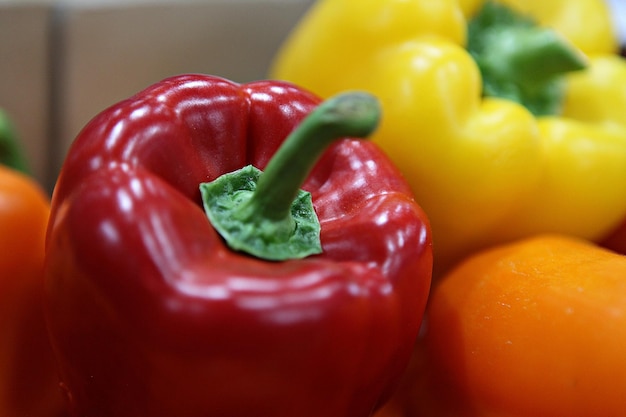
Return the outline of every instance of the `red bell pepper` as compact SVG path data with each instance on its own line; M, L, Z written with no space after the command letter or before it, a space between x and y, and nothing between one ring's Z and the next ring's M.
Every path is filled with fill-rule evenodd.
M357 417L370 415L389 395L408 362L429 291L432 263L429 222L396 168L373 143L342 135L325 150L303 148L315 163L301 159L270 171L268 162L289 134L306 124L305 116L322 107L318 98L290 84L271 80L242 84L206 75L184 75L166 79L98 114L76 138L66 158L53 195L46 254L46 310L48 325L72 417L174 416L179 417ZM309 194L319 222L320 253L281 260L265 260L230 248L207 219L198 185L251 164L263 171L257 190L274 188L260 183L269 176L280 191L265 199L263 218L282 210L271 205L284 194L294 194L292 177L302 176L301 188ZM312 130L328 135L330 127Z

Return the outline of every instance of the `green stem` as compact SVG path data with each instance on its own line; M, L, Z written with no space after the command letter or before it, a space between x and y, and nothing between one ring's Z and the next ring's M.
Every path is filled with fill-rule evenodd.
M29 173L25 157L18 144L15 132L6 113L0 109L0 164L4 165L27 174Z
M489 49L484 51L483 56L484 60L489 62L488 70L496 77L530 85L537 85L545 82L557 76L585 68L586 64L586 59L579 51L569 45L553 30L534 28L512 28L498 32L490 37Z
M540 27L534 20L505 5L488 0L468 24L468 50L475 60L481 72L484 96L498 97L517 102L536 115L559 114L564 94L564 74L583 69L587 66L587 60L583 53L552 29Z
M360 92L352 92L338 95L322 103L292 132L267 165L257 184L256 190L242 211L248 213L246 217L252 216L272 220L278 220L289 216L292 204L303 182L324 150L334 141L343 137L367 137L377 126L380 112L377 100L369 94Z
M377 99L368 93L352 92L338 95L324 102L314 109L286 139L270 161L263 173L251 165L230 173L225 174L211 182L200 184L204 208L211 223L231 248L268 260L281 260L301 258L321 252L320 225L312 203L311 195L300 188L320 156L332 142L345 137L366 138L376 129L381 114Z

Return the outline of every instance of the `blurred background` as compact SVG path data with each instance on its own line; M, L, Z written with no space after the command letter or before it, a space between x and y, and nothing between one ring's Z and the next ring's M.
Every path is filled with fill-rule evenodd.
M271 59L289 32L314 0L0 0L0 106L9 114L24 146L33 174L47 190L51 191L69 144L85 124L102 109L168 76L181 73L198 72L222 76L240 82L266 78ZM626 0L607 0L614 9L616 27L626 44Z
M197 72L223 76L239 82L265 78L272 57L282 41L312 1L307 0L11 0L0 0L0 106L9 114L23 144L33 173L43 186L51 191L63 159L70 143L84 125L101 110L170 75Z

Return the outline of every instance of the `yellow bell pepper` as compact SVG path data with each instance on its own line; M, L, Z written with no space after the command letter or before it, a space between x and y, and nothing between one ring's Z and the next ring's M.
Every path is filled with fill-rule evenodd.
M463 257L482 248L542 232L565 233L597 242L626 216L626 61L617 55L618 47L604 0L503 0L499 2L525 19L534 19L540 31L560 34L572 72L561 75L544 74L553 63L552 57L531 53L525 55L526 43L507 49L501 35L490 36L497 47L485 49L492 54L485 62L506 67L516 77L529 79L531 92L538 79L548 78L565 87L547 111L531 113L532 106L505 96L495 97L483 93L489 85L469 49L472 23L484 4L482 0L319 0L302 19L277 53L269 76L294 82L324 97L349 89L368 90L380 98L383 111L382 124L373 138L400 167L432 223L437 272L441 272Z

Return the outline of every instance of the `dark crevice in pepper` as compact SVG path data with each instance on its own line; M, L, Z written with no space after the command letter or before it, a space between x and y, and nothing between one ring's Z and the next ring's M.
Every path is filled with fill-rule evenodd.
M587 59L579 50L569 43L555 31L549 28L540 27L533 19L495 1L486 1L482 9L468 23L468 42L467 49L475 60L481 72L483 83L483 96L504 98L524 105L535 116L559 114L565 91L563 74L583 69L587 66Z
M311 255L321 253L320 225L313 207L310 193L299 189L318 159L331 143L343 137L366 138L377 128L380 116L380 110L377 99L368 93L352 92L337 95L320 104L289 136L272 158L263 172L250 165L222 176L211 182L200 185L203 202L209 220L231 248L267 260L282 260L302 258Z

